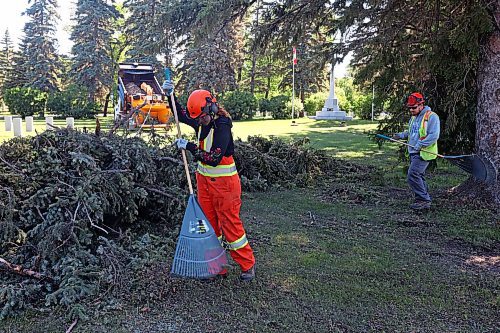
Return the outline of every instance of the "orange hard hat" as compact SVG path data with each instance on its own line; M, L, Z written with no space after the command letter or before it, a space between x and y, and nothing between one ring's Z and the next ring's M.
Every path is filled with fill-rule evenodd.
M188 113L190 118L194 119L199 117L203 112L208 113L210 112L211 108L206 108L208 103L208 106L214 105L215 107L216 100L208 90L196 90L191 93L188 99L187 103L187 107Z
M413 107L424 103L424 96L420 93L418 92L414 92L407 97L406 106L409 107Z

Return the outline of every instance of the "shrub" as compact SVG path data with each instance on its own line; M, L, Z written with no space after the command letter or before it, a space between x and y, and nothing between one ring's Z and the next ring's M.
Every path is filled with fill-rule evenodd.
M93 118L99 109L99 105L97 103L89 102L87 98L87 94L79 87L73 85L64 91L51 93L48 97L47 104L47 111L53 114L65 117L73 117L77 119L89 118Z
M16 88L6 89L4 96L5 103L9 109L10 113L15 114L21 115L23 117L28 116L32 116L36 114L42 117L44 116L45 105L47 100L47 95L46 93L36 89L21 87L14 87Z
M294 118L303 117L304 115L304 106L300 99L296 97L294 101ZM289 110L290 117L291 117L292 109L292 101L290 100L286 102L285 106L287 110Z
M359 119L370 120L371 118L371 102L372 104L371 96L367 95L358 95L354 101L353 100L354 112L355 116L361 118ZM377 110L374 115L376 116L381 112Z
M231 115L233 120L253 119L252 118L258 108L258 104L257 100L254 95L248 92L240 91L233 91L225 95L222 100L223 104L226 109Z
M287 109L286 103L290 100L290 97L286 95L279 95L271 98L271 102L273 105L273 110L272 115L273 119L286 119L291 118L291 108Z
M273 109L274 105L271 101L270 99L262 99L260 100L259 101L259 110L260 112L263 117L269 116L273 114Z
M319 92L309 96L309 97L305 99L304 106L304 111L309 115L315 115L317 111L321 111L324 105L325 101L328 97L328 93L324 92Z
M259 103L260 107L260 111L265 115L271 115L273 119L286 119L291 117L291 108L287 110L286 104L289 100L289 96L283 95L273 96L271 99L262 99Z

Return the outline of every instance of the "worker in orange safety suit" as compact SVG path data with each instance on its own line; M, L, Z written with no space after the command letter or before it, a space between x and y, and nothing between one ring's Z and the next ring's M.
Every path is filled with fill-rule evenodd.
M241 205L241 182L233 159L234 145L231 131L232 121L229 114L207 90L195 90L190 95L187 102L187 110L181 106L174 94L179 121L191 126L195 130L198 141L197 145L182 138L178 139L174 142L179 149L185 149L191 152L198 165L196 175L199 203L219 239L230 252L231 257L241 268L240 280L251 281L255 276L255 260L253 251L247 239L243 224L239 216ZM166 80L162 87L167 94L173 93L173 84L171 80ZM219 275L226 276L228 270L223 270Z

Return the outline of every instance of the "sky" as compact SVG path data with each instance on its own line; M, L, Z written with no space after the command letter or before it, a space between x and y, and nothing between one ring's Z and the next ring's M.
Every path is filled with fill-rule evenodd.
M22 37L22 31L27 20L26 15L21 14L29 7L28 0L0 0L0 7L5 9L0 11L0 39L4 36L6 29L8 29L14 45L17 45ZM72 44L69 39L71 22L70 19L75 7L75 1L71 0L59 0L59 14L61 19L57 26L58 30L56 36L58 40L58 48L60 53L65 54L69 54L71 50Z
M0 0L0 7L5 9L0 11L0 39L4 36L6 29L8 29L14 45L17 45L22 37L22 30L27 20L27 16L22 14L28 7L28 0ZM69 39L71 26L71 17L75 9L76 0L59 0L59 12L61 19L57 25L57 32L56 37L58 41L58 47L59 53L68 55L71 51L72 43ZM343 63L336 66L335 71L335 77L344 77L346 74L346 68L351 58L349 54ZM298 54L298 59L300 62L300 54Z

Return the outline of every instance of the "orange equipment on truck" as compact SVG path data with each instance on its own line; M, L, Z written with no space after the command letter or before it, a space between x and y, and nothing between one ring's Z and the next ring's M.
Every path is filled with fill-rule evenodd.
M164 95L161 87L154 74L154 68L152 64L142 63L120 63L118 75L118 102L115 109L115 120L120 121L125 117L129 117L127 124L129 128L144 127L165 127L172 113L168 105L167 96ZM129 113L134 110L132 114Z

